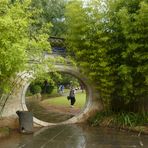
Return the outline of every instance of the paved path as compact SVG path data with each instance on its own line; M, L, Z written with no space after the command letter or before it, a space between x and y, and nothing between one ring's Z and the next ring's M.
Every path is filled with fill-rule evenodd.
M8 138L1 140L0 141L0 148L147 148L148 146L148 136L141 136L139 137L136 133L120 132L116 130L105 128L98 128L90 127L83 125L61 125L57 126L42 128L34 133L33 135L22 135L18 133L14 133Z
M69 106L69 110L71 110L71 114L68 113L68 115L66 111L64 112L56 111L52 108L48 107L46 108L41 106L38 102L34 101L28 101L27 104L28 110L32 112L34 116L35 117L41 120L52 123L58 123L69 119L73 117L74 115L73 113L72 115L72 110Z

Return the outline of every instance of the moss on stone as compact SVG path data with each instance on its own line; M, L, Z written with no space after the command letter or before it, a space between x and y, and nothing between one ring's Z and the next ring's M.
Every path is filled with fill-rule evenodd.
M10 129L7 127L0 127L0 138L6 137L9 136L10 132Z

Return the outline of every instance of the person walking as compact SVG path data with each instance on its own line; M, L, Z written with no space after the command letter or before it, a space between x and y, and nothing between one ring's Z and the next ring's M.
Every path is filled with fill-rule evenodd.
M64 93L64 88L65 88L63 84L61 87L61 92Z
M69 97L71 102L69 103L71 103L71 107L73 107L73 105L74 105L76 101L75 96L75 89L73 88L70 89Z
M64 85L60 85L58 90L59 94L65 93L64 92Z

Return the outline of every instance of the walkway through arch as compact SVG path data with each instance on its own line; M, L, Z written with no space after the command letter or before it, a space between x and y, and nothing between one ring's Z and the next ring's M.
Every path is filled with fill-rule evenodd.
M100 110L102 109L102 105L100 101L99 102L99 97L92 85L85 76L83 76L77 68L71 66L57 65L55 66L56 70L60 72L65 72L69 74L74 76L84 83L86 90L86 103L84 107L80 113L73 117L65 121L57 123L50 123L42 121L34 117L33 122L34 120L35 125L42 126L46 126L62 124L66 124L84 122L90 116L98 110ZM18 82L19 87L16 87L15 91L14 92L10 97L4 109L2 116L5 117L11 116L12 117L15 119L17 118L16 113L17 110L26 111L28 110L26 104L25 100L25 96L27 89L30 84L30 79L32 79L33 78L31 74L27 73L23 73L25 74L20 77L21 80L19 84ZM20 76L19 74L18 77Z

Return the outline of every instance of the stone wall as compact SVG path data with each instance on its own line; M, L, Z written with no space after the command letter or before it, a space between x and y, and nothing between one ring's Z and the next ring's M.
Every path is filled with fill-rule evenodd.
M33 119L34 121L34 125L37 126L47 126L59 124L68 124L72 123L85 122L87 119L98 111L102 110L103 107L102 106L101 99L100 101L99 96L95 90L92 85L88 80L88 79L83 76L79 71L78 69L70 66L56 65L56 70L61 72L65 72L70 74L81 80L84 84L86 89L87 95L86 100L86 104L82 111L77 115L66 121L59 123L50 123L39 120L34 117ZM25 101L25 95L28 87L30 83L30 79L32 79L33 78L31 74L26 73L22 76L24 77L17 76L22 80L20 82L11 96L10 96L8 101L4 109L2 116L7 118L9 117L15 120L12 122L16 123L16 121L18 118L16 114L16 111L27 111L27 109ZM49 72L50 72L50 70L46 70Z

